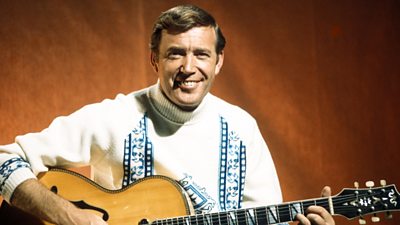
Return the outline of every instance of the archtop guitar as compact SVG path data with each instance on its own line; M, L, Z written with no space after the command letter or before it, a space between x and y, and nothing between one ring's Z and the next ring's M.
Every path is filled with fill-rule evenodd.
M232 211L204 214L193 214L193 210L184 189L176 181L164 176L153 176L142 179L120 190L110 190L103 188L84 176L71 171L59 169L53 169L41 176L40 181L53 192L70 201L78 207L96 213L111 225L232 225L267 225L294 221L296 214L305 212L306 208L313 205L321 206L328 210L332 215L340 215L350 219L358 218L361 224L366 223L362 216L382 212L388 213L400 210L400 197L395 185L386 185L379 187L355 188L351 189L345 188L338 194L334 196L311 199L253 208L241 209ZM28 214L8 205L4 200L0 210L0 223L7 225L29 224L34 225L44 225L49 223L36 218L32 215ZM373 215L372 220L376 223L380 218Z

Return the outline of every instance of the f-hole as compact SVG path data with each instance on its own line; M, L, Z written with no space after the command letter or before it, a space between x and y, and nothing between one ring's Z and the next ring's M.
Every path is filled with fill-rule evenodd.
M77 207L81 209L85 209L97 211L103 214L102 218L104 221L108 221L109 219L109 215L107 211L101 208L93 206L88 204L84 201L82 200L78 200L80 201L69 201ZM58 194L58 190L57 186L52 186L50 189L50 191L56 194Z

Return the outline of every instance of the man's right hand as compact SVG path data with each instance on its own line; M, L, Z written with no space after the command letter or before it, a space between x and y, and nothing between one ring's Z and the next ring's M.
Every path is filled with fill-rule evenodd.
M21 209L34 215L43 220L45 220L58 225L80 225L84 224L95 225L107 225L107 223L100 217L94 214L76 207L73 204L50 191L36 179L29 179L20 184L15 190L11 199L11 205Z
M87 211L81 209L75 208L75 210L71 210L68 212L69 216L65 219L68 219L64 222L59 224L62 225L76 224L79 225L83 224L98 225L107 225L107 223L100 217L94 214Z

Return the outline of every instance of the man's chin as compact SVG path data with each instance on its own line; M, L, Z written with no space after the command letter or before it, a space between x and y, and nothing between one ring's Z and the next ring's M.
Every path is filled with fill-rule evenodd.
M174 93L172 93L170 100L177 106L183 110L188 111L192 111L198 107L202 101L204 97L203 95L197 92L198 93L186 93L177 91Z
M194 101L192 100L190 101L186 99L185 100L181 99L178 100L180 101L176 101L175 104L176 105L181 109L185 111L192 111L196 109L199 105L202 102L200 101Z
M200 104L194 104L184 103L186 104L181 104L177 105L181 110L186 111L191 111L195 110L198 106Z

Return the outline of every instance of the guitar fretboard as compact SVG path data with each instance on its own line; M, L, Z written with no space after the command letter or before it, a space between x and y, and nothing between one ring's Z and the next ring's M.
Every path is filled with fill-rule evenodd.
M242 209L225 212L221 212L205 214L199 214L188 216L157 220L151 223L153 225L266 225L282 223L294 221L297 214L303 214L308 207L314 205L321 206L329 211L329 205L328 198L320 198L316 199L294 202L284 204L267 206L268 207L259 207L246 209Z

